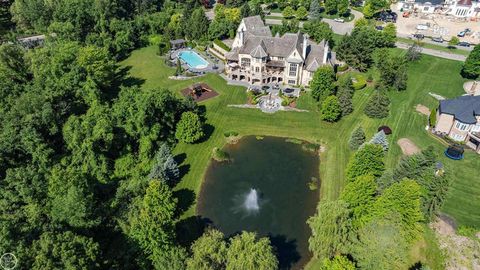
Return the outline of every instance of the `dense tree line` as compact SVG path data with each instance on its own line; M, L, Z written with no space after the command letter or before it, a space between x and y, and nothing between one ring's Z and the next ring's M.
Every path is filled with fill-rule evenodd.
M421 236L423 229L423 222L430 220L437 213L445 198L449 185L448 176L441 171L435 170L437 159L430 147L418 154L403 158L393 171L386 171L383 159L385 150L380 144L368 143L362 145L349 162L346 173L347 183L338 200L323 202L318 206L317 214L310 218L308 222L312 230L312 235L309 241L309 246L315 257L322 260L331 269L391 269L404 269L408 268L409 251L415 241ZM352 137L351 144L354 149L365 140L362 130L357 128ZM378 141L379 136L375 136L371 141Z

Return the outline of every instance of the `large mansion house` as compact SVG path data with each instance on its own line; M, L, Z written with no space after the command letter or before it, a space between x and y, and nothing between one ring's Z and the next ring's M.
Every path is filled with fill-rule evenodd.
M272 36L269 26L265 26L260 16L245 17L240 24L230 52L225 55L227 61L226 72L229 79L247 82L251 84L255 84L276 83L294 85L308 85L315 71L322 65L334 65L335 61L335 55L331 52L327 42L323 41L319 44L309 40L307 36L301 33L287 33L282 36Z

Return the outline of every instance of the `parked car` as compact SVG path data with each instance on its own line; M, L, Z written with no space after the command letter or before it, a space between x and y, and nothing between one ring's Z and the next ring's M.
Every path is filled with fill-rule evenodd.
M432 41L440 43L444 43L442 42L444 41L442 37L434 37L433 36Z
M378 20L386 22L391 22L396 23L397 17L398 16L397 13L390 11L392 10L388 10L386 11L382 11L376 14L375 16L377 19Z
M429 26L425 24L418 24L416 27L417 30L428 30Z
M465 47L470 47L471 44L467 42L460 42L456 45L460 46Z
M412 35L414 37L412 38L419 39L420 40L425 38L424 34L416 33Z
M342 18L335 18L334 21L342 23L344 23L345 20Z
M464 37L466 33L465 31L462 31L458 33L457 36L460 37Z

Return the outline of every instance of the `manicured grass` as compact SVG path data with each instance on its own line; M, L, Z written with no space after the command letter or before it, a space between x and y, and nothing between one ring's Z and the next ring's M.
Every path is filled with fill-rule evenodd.
M387 168L394 168L403 153L395 141L405 137L410 139L421 148L433 145L445 166L446 170L452 177L452 185L442 211L455 219L459 225L480 227L480 178L477 173L480 166L480 156L469 151L465 152L465 159L460 161L449 160L442 154L446 147L441 142L426 131L427 117L416 112L414 108L416 104L423 104L430 108L437 107L437 101L427 93L432 92L451 98L464 94L462 86L464 81L459 74L461 62L432 57L423 54L421 60L410 65L408 87L406 91L389 93L392 103L389 117L381 120L367 118L362 111L373 90L368 87L355 93L354 100L355 112L334 124L320 121L316 105L307 93L299 99L297 106L310 112L278 112L274 114L265 114L257 110L226 107L230 104L243 104L246 100L245 87L230 86L218 75L209 74L201 78L184 81L170 81L167 77L173 74L175 70L165 66L162 59L156 56L154 46L134 51L129 59L122 62L122 66L131 67L130 74L134 77L145 80L142 88L168 88L180 95L179 90L195 82L202 81L214 88L220 95L201 104L206 107L207 124L214 128L207 140L194 145L178 144L174 152L185 157L182 166L186 172L176 189L186 189L198 193L214 147L221 147L225 144L224 131L236 131L243 135L268 135L297 138L319 143L327 149L321 155L319 167L321 179L321 199L336 199L344 186L344 174L346 165L352 153L348 147L348 140L353 129L361 125L369 138L374 134L379 126L386 124L392 128L393 134L389 136L390 148L386 157ZM184 217L196 214L194 203ZM405 51L393 49L400 54ZM428 256L424 254L417 257Z
M464 55L467 56L471 52L469 51L457 48L448 48L444 46L432 44L431 43L421 42L421 46L424 48L437 50L454 54ZM413 44L415 41L411 39L405 38L397 37L397 41L408 44Z
M212 149L225 144L224 131L236 131L243 135L271 135L298 138L320 143L327 148L321 156L320 171L322 181L321 196L326 199L335 199L344 185L343 179L345 167L351 154L347 144L350 134L358 125L362 125L369 137L375 133L377 127L384 124L389 125L393 130L390 140L391 147L387 155L386 163L389 168L395 166L402 154L396 142L399 138L408 137L422 149L433 144L446 167L447 172L452 175L452 186L447 200L443 209L445 213L456 219L459 224L480 227L480 180L477 176L476 170L480 167L480 157L468 150L463 161L453 161L442 156L445 146L426 131L427 117L415 112L414 105L421 103L432 109L438 102L427 93L432 92L451 98L464 94L462 87L464 80L459 76L460 62L423 55L419 62L410 65L408 88L405 92L389 92L392 102L390 117L382 120L372 119L365 116L362 111L372 90L368 88L358 91L354 97L355 112L334 124L320 121L316 106L307 93L301 97L297 106L311 111L307 113L291 112L280 112L273 114L265 114L253 109L229 108L227 104L240 104L246 101L245 88L227 85L225 81L217 75L210 74L198 79L183 81L170 81L167 77L175 71L165 66L162 59L156 56L154 47L148 47L134 52L122 65L131 67L130 75L145 80L143 88L167 87L179 94L179 90L197 81L205 82L214 88L221 95L203 103L206 108L207 123L215 128L207 141L195 145L178 144L174 152L178 154L186 154L185 164L189 169L177 188L187 188L197 193L200 188L204 172L209 162ZM187 214L194 214L193 206Z

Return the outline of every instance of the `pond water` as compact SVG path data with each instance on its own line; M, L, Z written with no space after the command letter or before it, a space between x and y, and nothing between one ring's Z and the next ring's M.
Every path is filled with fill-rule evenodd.
M272 243L277 249L281 269L299 269L307 263L311 256L308 250L308 239L311 231L305 221L313 215L319 198L318 190L313 191L309 189L308 184L313 176L318 179L318 171L319 165L318 154L301 149L303 145L286 142L286 138L268 137L259 140L254 136L249 136L241 139L237 144L225 146L224 150L231 156L231 161L222 163L212 161L210 166L207 170L197 205L197 214L210 220L215 228L219 228L227 237L242 231L254 231L263 236L269 236Z

